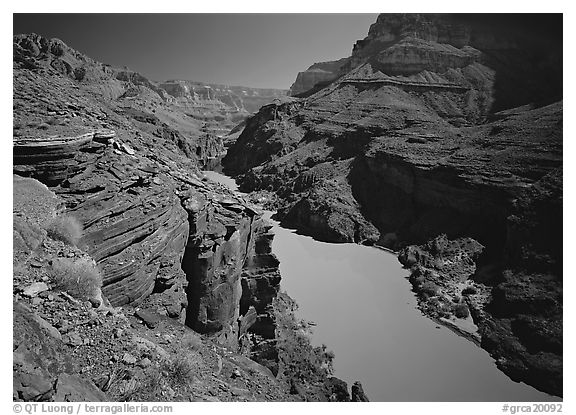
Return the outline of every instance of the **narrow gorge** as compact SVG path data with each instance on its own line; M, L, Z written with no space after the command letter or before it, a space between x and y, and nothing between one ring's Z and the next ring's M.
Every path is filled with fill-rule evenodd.
M423 312L440 323L457 328L460 318L471 314L477 327L466 335L474 338L494 357L499 368L516 381L523 381L552 395L562 394L562 53L557 37L532 31L534 21L528 16L496 31L493 16L382 14L370 28L367 38L357 42L349 59L313 65L310 71L323 68L332 72L330 80L299 75L293 101L265 106L247 122L243 132L222 161L226 172L236 177L243 191L271 194L280 223L325 242L353 242L401 250L399 260L412 271L410 278Z
M329 62L318 62L296 75L289 90L238 86L173 79L158 82L128 68L98 62L60 40L30 33L13 36L13 399L17 401L507 401L556 401L563 397L563 133L561 15L381 14L348 56Z
M14 399L50 400L59 395L59 377L72 376L66 385L75 399L114 400L134 399L141 393L151 394L147 398L181 400L188 394L199 400L325 400L350 399L346 385L332 379L305 338L298 344L298 360L317 359L312 365L313 377L297 380L308 389L290 394L296 364L277 350L276 301L280 276L276 259L270 247L273 236L259 209L243 197L206 179L200 170L225 152L219 130L208 122L207 110L220 115L222 109L245 118L246 110L210 94L183 93L155 84L140 75L102 65L73 50L59 40L20 35L14 38L15 57L14 215L14 311L43 323L32 330L40 337L31 341L19 325L15 332ZM60 293L52 278L64 266L74 269L88 261L96 264L102 291L86 304ZM198 379L204 366L206 372L198 386L161 383L150 390L138 390L149 376L167 376L174 364L191 365ZM80 347L80 352L61 367L38 350L48 333L61 341L51 346L55 360L69 347ZM87 331L68 322L61 303L69 300L80 315L91 315ZM56 201L48 212L28 211L26 206L48 196ZM245 358L255 353L267 355L261 359L270 369ZM279 91L267 90L256 99L271 101ZM221 379L210 377L213 373L226 380L218 398L213 397ZM50 224L61 217L65 228L51 231ZM287 309L281 317L291 324L299 324ZM117 340L104 346L98 342L109 333ZM59 236L69 232L77 227L81 232L76 238ZM222 363L233 373L245 374L231 377L223 372ZM131 376L116 378L123 365ZM196 118L182 112L182 106L195 111ZM43 289L28 296L29 289L40 284ZM283 337L289 351L293 333ZM164 325L184 334L171 336ZM83 389L72 386L80 378ZM222 119L215 125L225 126Z

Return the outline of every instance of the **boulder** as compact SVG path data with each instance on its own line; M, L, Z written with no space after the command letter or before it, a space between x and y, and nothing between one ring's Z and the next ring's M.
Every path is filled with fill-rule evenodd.
M153 329L157 327L161 320L161 316L160 316L153 312L145 310L139 309L133 314L142 321L148 328Z
M369 402L369 400L365 393L364 393L362 385L359 381L356 381L352 386L351 401L354 402Z
M90 380L83 379L77 375L71 375L63 373L58 376L55 386L55 390L54 401L61 402L79 402L83 401L90 402L99 402L108 401L108 399L104 393Z
M37 282L27 286L23 288L22 295L23 295L27 297L34 297L43 292L49 290L49 289L48 285L44 282Z

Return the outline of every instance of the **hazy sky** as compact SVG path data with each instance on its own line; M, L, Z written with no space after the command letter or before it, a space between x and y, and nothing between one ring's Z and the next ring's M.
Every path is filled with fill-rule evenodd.
M289 88L298 73L315 62L338 59L350 55L355 41L365 37L371 24L376 21L377 14L130 14L52 14L48 15L14 14L14 34L35 32L47 37L58 37L70 46L101 62L119 66L127 66L154 80L162 81L173 78L225 84L258 87Z

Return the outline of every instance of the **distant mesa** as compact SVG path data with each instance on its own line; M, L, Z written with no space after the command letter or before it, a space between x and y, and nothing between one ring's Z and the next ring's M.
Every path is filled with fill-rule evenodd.
M185 80L168 80L159 85L164 90L180 104L185 105L199 105L204 101L217 101L222 103L224 108L227 107L238 112L254 113L263 105L270 103L275 98L283 97L287 95L287 91L280 89L269 89L255 88L240 86L232 86L217 84L209 84Z

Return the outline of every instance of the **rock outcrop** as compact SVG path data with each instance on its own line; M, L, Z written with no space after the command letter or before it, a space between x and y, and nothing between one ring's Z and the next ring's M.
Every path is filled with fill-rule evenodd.
M356 43L352 55L333 82L304 94L307 98L265 107L247 121L243 132L222 161L226 172L237 176L242 191L273 191L277 197L277 216L283 224L322 240L383 245L396 250L411 244L424 244L444 233L448 239L471 238L484 248L481 255L474 255L472 270L462 269L460 277L484 284L493 297L480 306L491 323L479 324L480 345L490 351L506 374L553 394L561 395L561 353L540 359L540 352L549 353L549 346L533 346L541 340L528 339L522 328L532 325L561 327L562 252L562 213L562 125L561 34L556 30L535 34L532 17L507 16L415 15L381 15L365 39ZM509 315L502 314L525 291L532 289L528 302ZM553 344L561 344L561 332L555 329ZM496 29L488 22L493 16L500 23ZM527 284L527 275L532 275L533 284ZM551 361L551 370L541 369Z
M276 379L269 369L245 357L254 347L254 336L266 335L273 344L277 334L272 304L279 289L278 261L272 253L270 226L259 211L242 196L206 179L200 169L224 152L223 142L206 120L199 121L206 113L181 107L167 91L137 73L100 64L57 41L35 35L14 36L14 311L14 399L19 400L93 401L104 400L303 400L289 394L288 379ZM86 264L98 294L76 299L73 291L57 282L68 275L60 265ZM47 227L55 216L68 218L78 234L69 239L48 234ZM70 280L79 286L81 276L74 274ZM310 344L301 353L313 353ZM264 95L248 101L255 105ZM219 98L207 97L212 103Z
M367 37L355 43L350 57L339 60L343 64L336 67L331 62L327 62L328 68L321 68L334 74L334 80L367 63L387 75L409 75L429 71L441 74L449 69L464 67L475 61L497 70L498 74L495 84L493 110L496 111L521 105L526 102L541 101L549 103L562 97L561 43L554 39L560 36L561 23L552 15L536 15L528 16L508 15L424 14L381 14L369 30ZM309 95L315 91L310 84L308 92L299 90L299 94ZM325 87L329 81L320 86Z
M196 138L209 134L221 137L263 105L286 96L286 90L221 85L179 80L171 80L161 83L153 81L125 67L121 68L98 62L71 48L59 39L48 39L36 34L14 35L13 50L15 68L30 70L27 75L22 74L15 81L15 91L24 93L34 91L21 87L20 83L27 82L26 77L36 74L58 74L57 82L73 81L81 85L82 90L105 99L115 101L118 105L114 110L121 109L136 112L141 118L146 119L159 126L158 134L167 134L162 128L171 125L180 133L178 140L186 143L196 151ZM55 101L47 108L42 104L35 108L40 103L32 96L23 96L35 107L18 110L18 116L23 115L26 110L33 115L47 112L52 118L48 117L44 120L53 130L64 123L69 127L77 121L74 114L78 100L63 99L59 104ZM15 126L25 135L28 124L38 122L33 116L31 120L16 118ZM104 118L106 114L99 114L98 107L90 115Z
M107 397L93 382L84 380L75 375L78 370L73 361L63 352L64 345L59 337L59 332L45 320L21 302L16 302L13 307L15 332L14 333L14 384L13 395L14 400L35 401L108 401Z
M369 400L365 393L364 393L362 385L360 382L355 382L352 387L352 394L351 401L354 402L368 402Z
M324 62L316 63L311 66L305 71L299 72L295 81L291 86L289 92L290 96L298 96L309 91L314 89L317 85L324 86L335 79L342 74L341 68L348 63L348 58L343 58L336 61Z
M203 337L168 317L127 305L121 308L113 308L103 304L81 301L54 283L50 262L68 260L84 253L76 247L45 237L41 246L16 263L14 279L14 320L13 395L14 401L143 401L148 398L157 401L239 401L294 400L285 384L274 377L267 368L218 344L215 338Z
M129 89L135 84L154 93L153 84L141 77L105 67L68 47L62 41L45 39L36 35L15 37L15 114L14 173L35 178L49 185L65 202L67 211L83 224L84 234L79 243L96 261L102 270L104 294L115 306L142 301L155 290L166 290L185 277L180 265L188 241L198 246L206 239L220 237L198 231L201 224L192 221L186 206L205 201L212 204L213 190L201 181L198 166L220 155L223 150L222 140L203 130L195 139L186 138L188 131L177 123L168 124L131 96L106 94L110 86ZM225 235L235 227L246 241L255 230L234 219L241 212L233 207L229 210L230 219ZM71 75L76 68L84 66L94 69L99 76L78 78ZM236 247L243 250L238 258L239 268L235 272L238 285L244 258L248 252L246 247ZM211 217L207 221L214 227L223 225ZM215 201L216 209L224 209ZM94 89L102 93L93 95Z

